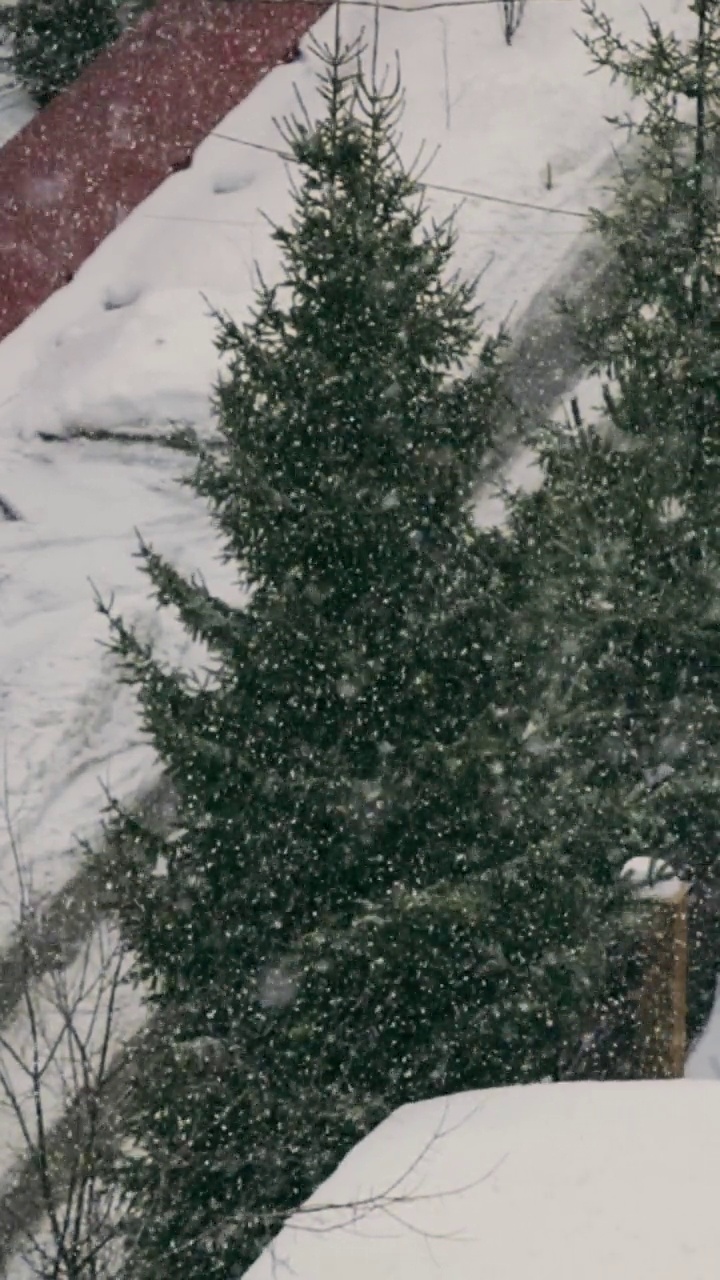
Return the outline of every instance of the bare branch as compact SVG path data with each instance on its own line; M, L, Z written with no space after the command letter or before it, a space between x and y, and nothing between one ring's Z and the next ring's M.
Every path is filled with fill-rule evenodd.
M3 1214L12 1224L4 1239L25 1238L23 1256L37 1280L104 1280L112 1274L108 1255L119 1239L118 1192L104 1183L106 1138L101 1127L101 1108L119 1066L115 1049L119 991L124 978L127 955L124 946L103 927L89 938L80 954L66 967L54 966L43 981L36 978L31 936L35 921L27 874L12 828L7 801L5 807L18 888L19 910L18 936L23 963L23 994L14 1022L0 1034L0 1095L17 1127L23 1151L22 1172L30 1177L31 1203L20 1213L9 1190L17 1184L17 1171L0 1191ZM64 1148L58 1145L58 1116L73 1140Z

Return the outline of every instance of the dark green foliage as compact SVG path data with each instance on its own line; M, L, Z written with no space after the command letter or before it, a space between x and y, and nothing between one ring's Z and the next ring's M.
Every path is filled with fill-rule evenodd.
M611 212L595 216L595 225L620 265L602 318L582 334L590 366L611 379L614 389L605 406L613 426L630 437L656 443L658 471L672 470L675 497L691 491L693 505L716 490L720 443L717 421L720 369L717 338L720 324L720 283L717 272L718 218L716 141L720 119L717 105L720 86L720 7L717 0L698 0L689 6L698 19L697 37L684 46L649 22L647 46L626 45L592 4L588 7L596 32L587 42L597 66L625 78L646 105L646 115L631 131L633 159L626 163Z
M618 264L603 316L577 324L589 371L600 375L604 385L598 427L549 434L543 449L545 482L539 493L516 503L515 530L537 593L532 610L546 649L538 722L559 769L572 771L576 788L593 788L617 814L624 813L638 853L659 855L695 882L690 990L690 1030L694 1035L707 1015L720 963L720 917L715 906L719 876L716 827L720 734L720 543L717 514L720 406L720 278L717 271L719 209L710 139L716 136L720 55L718 0L692 5L698 19L697 37L685 47L650 23L647 46L626 46L607 20L590 7L595 32L587 42L598 67L626 78L648 107L622 171L612 209L594 220ZM617 848L617 832L606 828L607 851Z
M232 608L142 544L141 561L160 605L171 607L211 657L203 680L165 668L118 616L110 615L114 650L140 699L144 724L178 795L179 826L171 839L158 841L116 806L111 820L133 850L112 864L110 893L154 1010L154 1027L135 1087L129 1132L140 1146L122 1172L135 1207L126 1228L139 1241L129 1272L133 1280L239 1275L285 1215L311 1191L352 1143L399 1103L430 1094L558 1074L594 1005L605 971L605 942L617 935L618 867L599 847L595 794L576 794L558 777L549 796L545 764L524 746L533 633L515 624L527 587L512 542L472 528L472 487L504 409L498 342L479 343L472 287L447 277L454 236L446 224L426 232L419 190L396 153L397 88L383 94L358 77L353 50L340 57L325 50L321 123L302 118L284 129L300 173L292 222L274 233L283 251L284 282L259 290L254 318L243 328L224 320L219 343L229 362L217 399L220 451L200 452L191 485L209 504L227 559L250 594L245 609Z
M116 39L120 31L117 0L18 0L14 13L7 13L14 39L13 65L18 78L40 105L44 106L64 88L75 80L86 65L103 49Z
M707 530L675 503L673 469L663 468L656 442L639 442L632 448L617 448L591 431L575 439L554 442L546 456L546 483L539 493L517 505L517 533L537 574L536 633L547 637L536 726L545 743L548 768L572 774L575 787L597 795L598 837L608 856L652 853L667 860L679 872L696 881L702 896L717 879L715 816L717 812L718 708L720 701L720 616L717 597L720 553L714 529ZM709 906L692 917L703 933L695 937L691 970L691 1033L698 1030L709 1010L718 962L717 931ZM634 834L619 842L618 827ZM664 498L662 476L670 483Z

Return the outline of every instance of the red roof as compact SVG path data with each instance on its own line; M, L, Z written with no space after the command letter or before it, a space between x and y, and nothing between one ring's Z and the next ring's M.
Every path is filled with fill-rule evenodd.
M188 166L196 147L278 62L288 61L296 42L328 7L312 0L156 0L155 4L69 87L0 150L0 338L8 334L70 278L101 241L174 170Z

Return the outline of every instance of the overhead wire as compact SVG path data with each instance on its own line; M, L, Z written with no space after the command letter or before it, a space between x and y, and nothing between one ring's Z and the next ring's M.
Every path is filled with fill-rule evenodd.
M417 186L430 191L456 196L464 200L472 200L539 212L556 216L589 221L592 215L587 211L560 208L491 193L418 179ZM429 9L498 5L501 0L429 0L413 6L392 3L387 0L336 0L338 8L367 7L378 11L382 9L415 14ZM208 136L237 145L275 155L287 163L297 163L295 156L281 148L232 135L213 129ZM249 225L239 221L207 218L177 217L170 215L147 215L179 221L198 221L228 225ZM575 3L577 0L526 0L526 4ZM333 6L325 0L300 0L305 3L328 10ZM260 3L284 4L295 3L297 0L255 0Z
M364 7L411 14L426 11L446 8L467 7L478 7L501 4L503 0L432 0L412 6L406 4L394 3L389 0L342 0L343 7ZM275 5L303 3L310 6L329 10L333 5L326 0L254 0L254 3ZM576 4L577 0L526 0L526 4Z
M419 180L417 186L427 189L454 195L465 198L528 209L556 215L577 218L585 220L590 218L590 213L577 210L556 208L529 201L524 201L470 189L453 187L448 185ZM249 148L273 154L289 163L296 163L295 157L291 153L272 146L213 130L208 136Z
M590 213L577 210L556 208L533 202L426 181L418 180L417 185L422 188L469 199L525 209L588 221ZM415 13L442 8L500 5L501 0L429 0L413 6L392 3L387 0L335 0L335 5L328 4L326 0L301 0L323 9L357 7L371 7L377 15L381 9L407 13ZM295 163L295 157L279 148L226 134L214 129L209 136L276 155L288 163ZM576 0L525 0L525 4L556 3L576 3ZM295 0L258 0L263 3L291 3Z

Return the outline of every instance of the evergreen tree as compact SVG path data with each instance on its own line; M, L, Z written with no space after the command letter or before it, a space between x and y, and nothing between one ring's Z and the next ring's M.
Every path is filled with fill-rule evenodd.
M417 183L397 157L398 85L385 93L362 78L354 50L322 53L324 117L291 122L284 131L301 176L291 224L274 232L285 262L282 284L260 287L254 316L244 328L224 319L219 338L229 369L216 394L221 449L200 451L191 485L208 502L228 561L251 594L245 609L233 608L142 544L141 561L156 596L209 651L212 666L203 680L168 668L112 613L112 645L139 697L145 725L178 795L179 826L171 839L158 839L115 804L110 825L122 837L111 871L111 899L148 990L152 1025L133 1091L127 1129L136 1146L119 1172L132 1203L126 1233L137 1242L132 1278L240 1275L272 1231L371 1126L403 1101L442 1092L556 1075L596 998L621 895L614 869L587 848L593 815L556 785L551 802L536 806L546 783L521 741L527 715L518 701L518 668L530 639L513 621L520 605L513 546L498 533L477 533L470 517L472 489L504 407L498 341L479 344L472 286L446 277L454 242L451 224L427 229Z
M103 49L116 39L120 31L117 0L19 0L10 18L14 39L13 64L18 78L40 105L44 106L64 88L75 80L87 64Z
M688 6L697 21L694 38L684 43L649 20L647 44L627 44L593 5L586 8L594 27L586 42L597 68L625 78L643 106L631 158L625 161L611 210L593 217L617 264L602 316L578 326L589 372L602 376L604 390L596 426L550 434L541 450L546 482L535 496L520 499L515 509L515 532L527 553L526 572L536 577L535 618L546 645L541 735L563 771L572 770L577 788L591 788L604 798L598 811L610 857L617 852L617 828L631 831L636 852L660 855L695 884L690 989L690 1032L696 1033L708 1012L720 963L720 921L716 906L719 875L716 826L720 735L720 544L716 508L720 453L720 385L718 231L720 217L711 149L718 125L720 3L698 0ZM608 825L608 807L617 817Z

